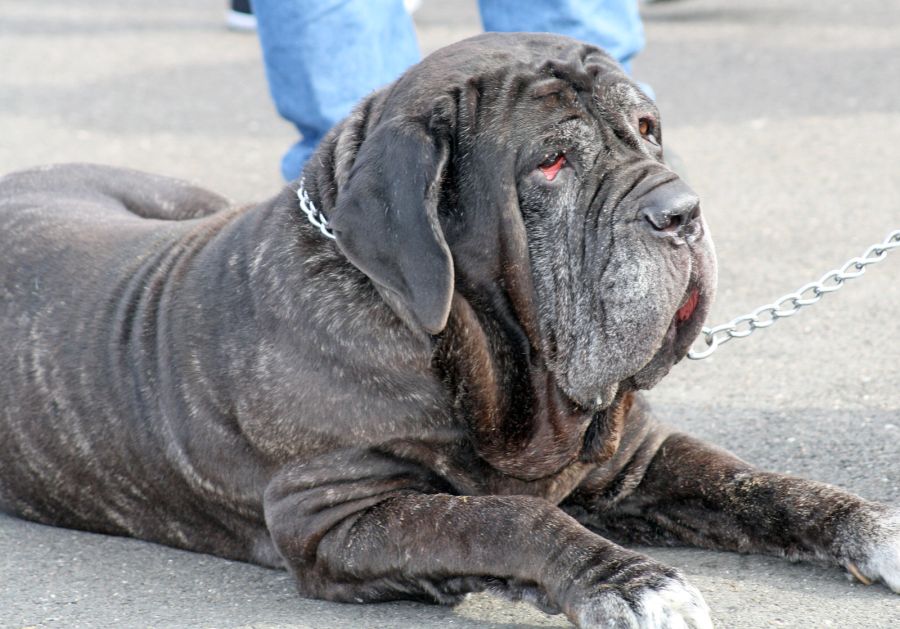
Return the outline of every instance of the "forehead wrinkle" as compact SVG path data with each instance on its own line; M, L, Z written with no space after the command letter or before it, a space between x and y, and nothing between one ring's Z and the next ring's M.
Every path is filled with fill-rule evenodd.
M506 124L519 104L525 101L523 97L536 77L526 64L510 64L494 69L488 73L479 74L469 78L467 84L476 94L475 114L479 119L488 118L498 123L502 126Z
M604 113L618 114L623 117L632 109L640 105L647 104L647 98L630 80L623 76L619 76L607 81L601 81L597 83L592 92L592 98L595 105Z
M622 73L622 68L618 62L602 49L591 46L584 46L582 53L581 62L587 72L596 78L601 73Z
M542 77L561 79L566 86L578 92L591 92L596 81L598 74L603 70L613 71L618 67L601 50L589 45L582 44L576 47L568 47L555 51L557 56L545 59L532 70ZM600 63L588 63L588 59L597 59ZM607 66L602 62L609 60L613 65Z
M562 95L567 92L571 93L574 97L575 91L570 82L558 77L554 77L548 78L538 77L538 80L532 84L529 93L533 98L539 99L554 95Z
M509 73L504 83L505 83L503 92L508 103L513 104L519 102L534 80L535 77L531 76L527 73Z

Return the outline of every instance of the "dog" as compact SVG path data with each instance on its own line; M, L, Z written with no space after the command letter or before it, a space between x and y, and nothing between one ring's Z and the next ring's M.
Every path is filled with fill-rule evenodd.
M655 385L684 354L698 334L715 292L715 256L698 198L664 163L658 109L604 52L562 36L489 33L443 48L364 101L325 138L300 179L263 204L243 208L185 182L90 164L53 166L5 176L0 189L0 509L41 523L122 535L291 571L301 595L348 603L406 599L452 604L468 593L488 589L566 616L578 627L712 627L704 598L679 572L610 540L680 545L824 560L900 593L900 509L870 502L829 485L760 471L732 455L657 422L638 391Z

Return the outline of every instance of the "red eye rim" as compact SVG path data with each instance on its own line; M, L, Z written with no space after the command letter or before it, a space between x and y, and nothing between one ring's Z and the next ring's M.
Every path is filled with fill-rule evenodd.
M559 172L566 164L566 158L564 154L561 153L555 157L552 162L549 160L540 165L539 168L548 181L553 181Z

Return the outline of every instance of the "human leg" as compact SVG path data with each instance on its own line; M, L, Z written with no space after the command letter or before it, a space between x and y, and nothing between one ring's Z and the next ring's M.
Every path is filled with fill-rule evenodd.
M270 90L280 115L295 125L302 137L283 157L281 167L285 180L295 179L320 140L333 125L347 115L355 104L369 92L396 79L407 67L418 61L419 52L412 21L400 0L253 0L253 9L258 21L258 28Z
M630 60L644 47L644 32L636 0L557 0L551 3L540 0L479 0L482 20L486 31L511 32L553 32L569 36L601 47L616 59L630 74Z

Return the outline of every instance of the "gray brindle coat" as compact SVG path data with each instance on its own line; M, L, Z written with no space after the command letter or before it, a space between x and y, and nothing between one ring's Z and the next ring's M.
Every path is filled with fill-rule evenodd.
M468 592L489 589L566 614L578 627L710 627L707 605L678 572L604 538L823 559L900 592L900 512L824 484L762 472L721 450L656 423L636 390L650 388L684 355L707 313L716 280L712 246L695 196L663 162L657 109L601 51L559 36L484 35L441 50L365 101L326 138L306 169L304 185L337 234L329 241L298 211L297 182L261 206L239 207L185 183L124 170L80 165L39 168L0 179L0 508L39 522L133 537L292 571L303 596L362 602L404 598L452 604Z

